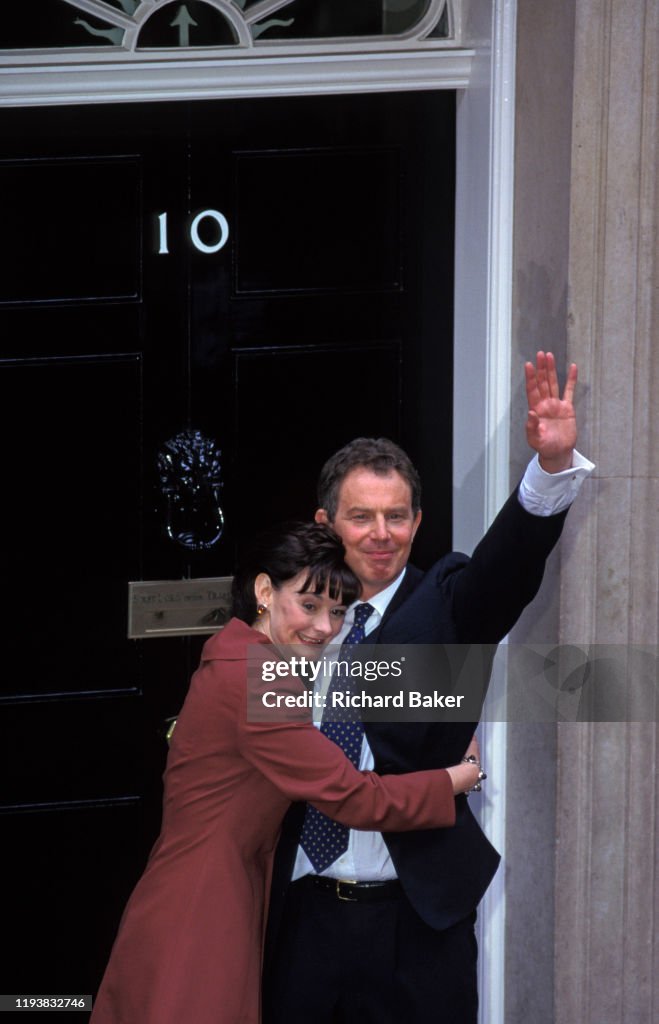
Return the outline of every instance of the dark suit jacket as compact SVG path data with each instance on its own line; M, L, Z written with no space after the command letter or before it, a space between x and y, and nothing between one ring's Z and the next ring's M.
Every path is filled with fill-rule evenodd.
M402 583L391 602L375 635L367 639L388 644L486 644L492 657L497 643L507 634L539 589L547 557L560 536L566 513L548 517L534 516L522 509L515 490L470 558L454 552L440 559L426 574L409 565ZM421 917L434 929L445 929L473 912L495 873L500 858L479 827L464 796L458 796L456 826L432 831L385 834L384 838L407 896ZM378 773L395 773L448 766L460 762L477 723L413 722L365 722L365 730ZM304 807L294 807L286 820L275 864L271 902L271 933L276 932L282 897L291 878Z

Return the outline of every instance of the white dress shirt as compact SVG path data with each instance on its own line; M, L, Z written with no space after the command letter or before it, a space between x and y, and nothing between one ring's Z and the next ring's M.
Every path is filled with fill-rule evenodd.
M546 516L561 512L572 503L581 485L595 465L575 451L571 468L560 473L550 474L541 469L537 454L527 468L519 488L519 501L525 509L535 515ZM350 830L348 849L321 874L329 877L357 881L384 881L396 879L396 872L381 833ZM374 609L366 623L365 634L370 635L379 625L387 608L403 579L404 571L386 588L369 599L369 603ZM292 876L294 880L315 871L304 850L299 846ZM348 610L341 630L333 643L336 653L353 624L356 601ZM374 770L374 757L364 736L359 766L360 770Z

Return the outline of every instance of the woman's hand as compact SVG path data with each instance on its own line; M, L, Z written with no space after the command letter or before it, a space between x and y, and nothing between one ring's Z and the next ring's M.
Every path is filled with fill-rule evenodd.
M465 753L465 758L475 757L475 762L464 762L446 769L452 780L454 794L466 793L473 789L479 782L481 777L480 748L475 735L471 741Z

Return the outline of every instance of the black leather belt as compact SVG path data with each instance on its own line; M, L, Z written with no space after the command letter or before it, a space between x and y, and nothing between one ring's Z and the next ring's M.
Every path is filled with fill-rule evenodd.
M360 882L352 880L337 879L324 876L306 875L293 884L310 888L318 889L334 896L339 900L351 902L367 902L380 901L397 897L402 893L402 886L398 879L387 881Z

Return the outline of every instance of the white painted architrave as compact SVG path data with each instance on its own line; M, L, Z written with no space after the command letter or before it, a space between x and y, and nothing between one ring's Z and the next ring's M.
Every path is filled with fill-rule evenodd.
M511 379L511 338L516 0L475 1L470 8L465 38L482 41L476 45L470 87L459 98L457 154L454 429L454 548L470 552L509 495L509 452ZM481 905L478 923L480 1012L480 1024L505 1024L505 865L500 868ZM484 722L479 731L483 760L489 776L480 801L480 820L488 836L499 851L506 851L506 722ZM500 693L505 682L506 656L505 643L496 658L491 693Z
M469 49L445 51L423 49L388 52L367 51L326 54L301 54L294 57L264 57L229 60L199 59L168 61L163 56L159 60L66 65L63 54L61 64L52 58L48 64L0 66L0 106L62 105L88 103L154 102L173 100L216 99L444 89L464 89L469 86L473 51Z

